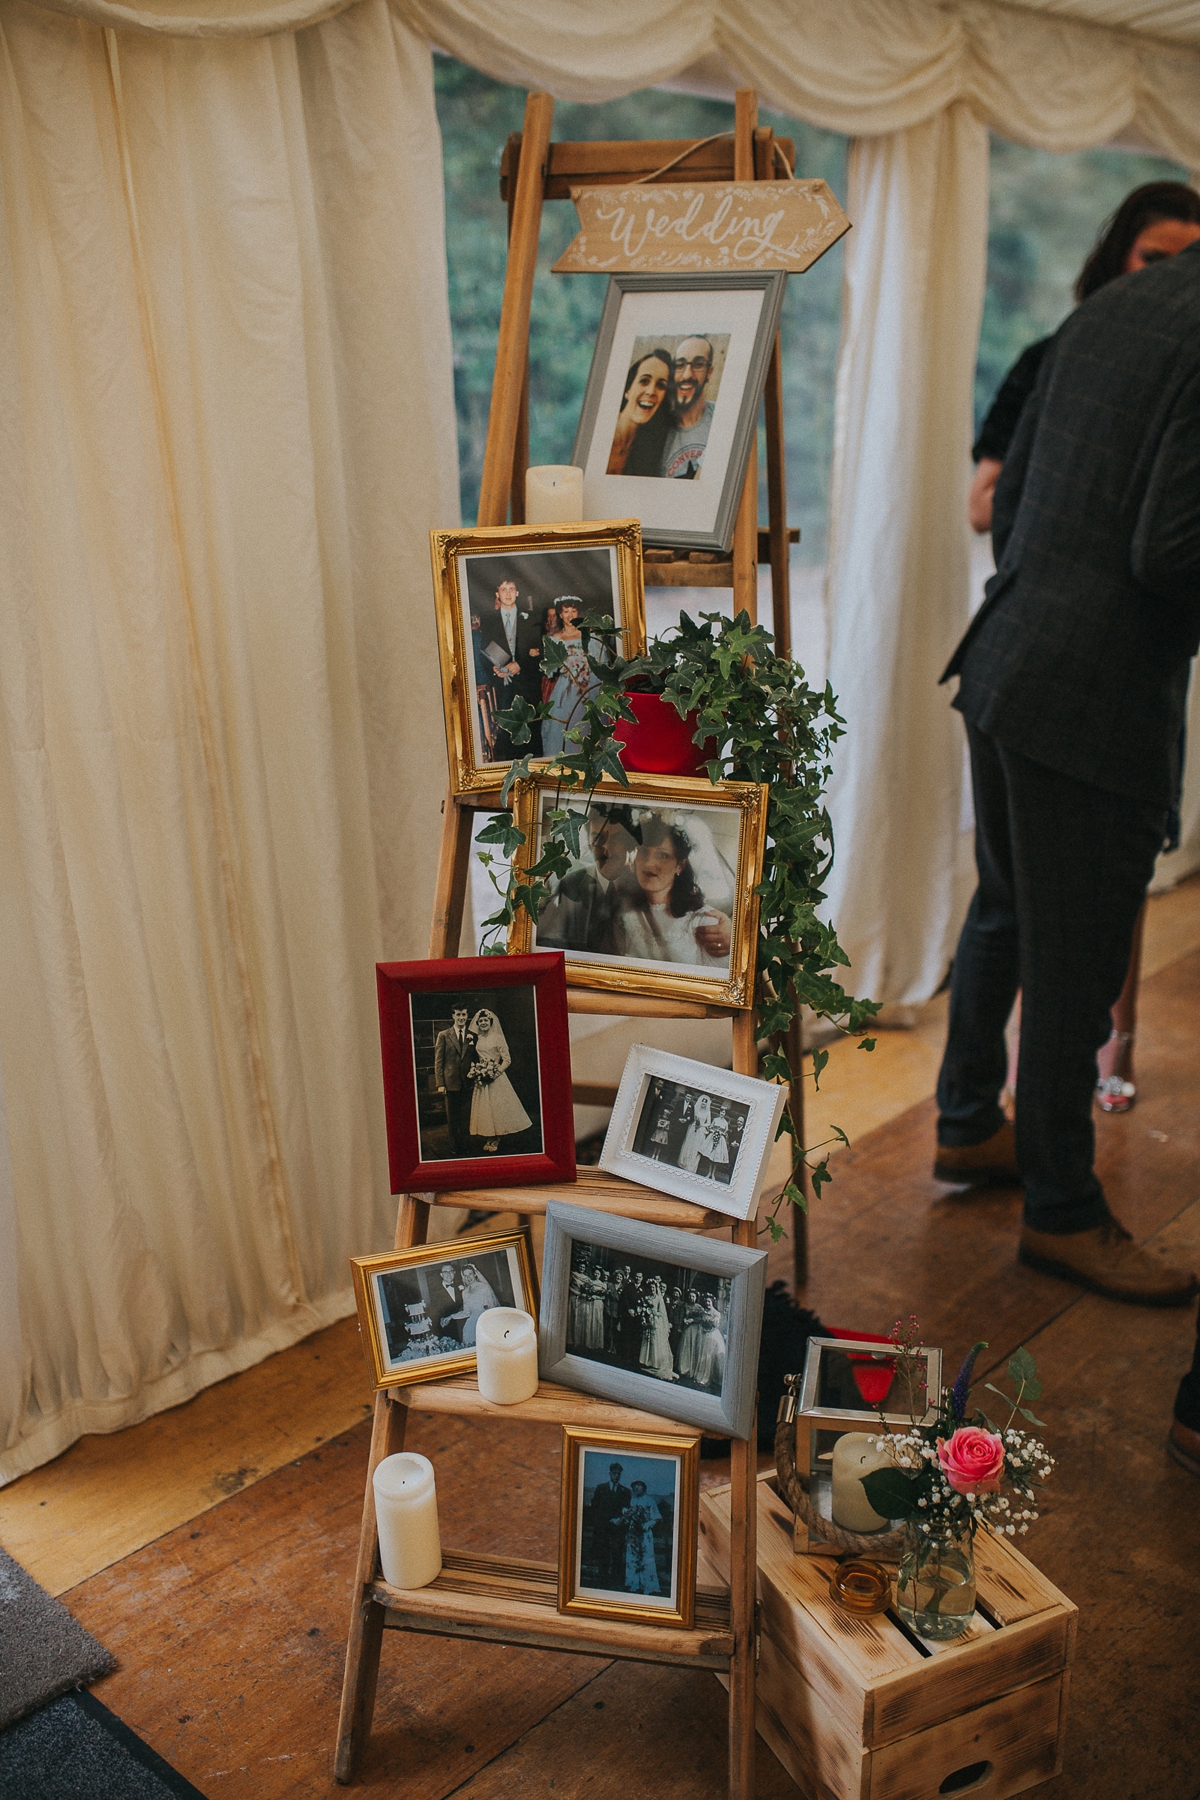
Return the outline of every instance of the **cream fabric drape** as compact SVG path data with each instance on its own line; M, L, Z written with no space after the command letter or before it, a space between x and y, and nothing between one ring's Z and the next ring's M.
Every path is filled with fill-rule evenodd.
M829 801L837 841L827 909L852 960L856 990L899 1004L921 1002L937 989L945 971L971 890L970 835L962 832L963 728L936 679L962 628L968 580L965 516L973 377L983 296L987 224L988 142L986 130L962 102L919 127L854 143L849 159L847 212L856 225L846 242L844 339L838 379L827 586L835 601L828 674L850 729L836 751Z
M83 1431L107 1430L175 1402L349 1309L347 1255L389 1240L392 1212L383 1150L372 964L379 955L423 954L443 770L437 679L429 603L427 526L456 517L457 493L437 131L428 48L377 0L362 3L315 30L232 44L110 34L17 2L0 14L0 405L0 535L5 603L0 610L0 893L4 919L0 1034L13 1156L26 1369L4 1419L4 1477L47 1459Z

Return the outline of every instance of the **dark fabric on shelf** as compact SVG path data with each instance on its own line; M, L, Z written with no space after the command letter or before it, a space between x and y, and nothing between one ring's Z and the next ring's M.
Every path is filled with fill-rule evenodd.
M1102 1189L1093 1172L1096 1052L1111 1030L1110 1010L1123 985L1138 914L1162 838L1163 805L1123 799L1033 762L967 725L976 816L976 856L979 884L961 934L952 972L947 1046L938 1081L939 1143L962 1147L986 1141L1004 1122L999 1098L1008 1068L1004 1031L1019 986L1022 994L1016 1123L1017 1159L1025 1181L1025 1220L1034 1229L1062 1233L1091 1229L1110 1216Z
M116 1666L115 1658L76 1621L62 1604L44 1591L13 1558L0 1549L0 1729L69 1691L112 1671Z
M1200 640L1200 247L1193 245L1177 256L1111 282L1079 307L1059 330L1044 358L1035 391L1025 404L995 491L992 531L998 565L980 608L942 677L961 676L955 704L965 718L1005 746L1051 769L1114 794L1168 806L1174 795L1189 664Z
M88 1692L79 1692L60 1698L0 1733L0 1800L204 1800L204 1795Z
M1200 1431L1200 1308L1197 1310L1197 1336L1191 1369L1181 1380L1174 1407L1174 1418L1193 1431Z
M1048 337L1028 346L1004 378L985 417L972 450L973 460L977 463L985 457L1000 462L1005 460L1025 402L1034 389L1044 356L1053 339Z

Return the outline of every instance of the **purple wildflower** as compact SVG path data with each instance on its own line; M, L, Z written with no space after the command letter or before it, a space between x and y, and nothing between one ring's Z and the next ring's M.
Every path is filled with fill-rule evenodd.
M980 1351L988 1346L987 1341L979 1341L974 1346L964 1361L957 1375L951 1391L950 1403L952 1418L957 1422L965 1418L968 1399L975 1362Z

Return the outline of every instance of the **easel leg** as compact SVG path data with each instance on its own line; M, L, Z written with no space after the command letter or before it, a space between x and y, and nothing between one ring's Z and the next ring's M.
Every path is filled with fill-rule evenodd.
M429 951L430 958L458 957L468 880L474 815L470 808L457 806L452 792L448 789L443 804L442 830Z
M757 1423L752 1419L749 1441L734 1441L731 1446L731 1521L730 1566L731 1622L736 1651L730 1669L729 1742L729 1800L755 1800L757 1619L756 1615ZM734 1242L752 1248L756 1247L757 1220L738 1222L733 1231Z
M787 1054L793 1077L789 1090L789 1108L796 1134L794 1145L797 1157L804 1148L805 1120L805 1104L802 1073L803 1045L801 1016L797 1011L789 1027L787 1035ZM788 1223L793 1249L793 1287L797 1294L806 1284L809 1271L808 1251L807 1214L797 1206L791 1206ZM805 1166L797 1160L794 1167L793 1180L803 1194L808 1195Z
M384 1457L402 1450L408 1409L392 1402L386 1390L376 1393L374 1423L365 1493L359 1552L348 1635L344 1679L335 1756L335 1779L344 1785L352 1780L357 1762L371 1730L384 1622L385 1608L368 1597L376 1572L378 1543L372 1479L375 1468Z

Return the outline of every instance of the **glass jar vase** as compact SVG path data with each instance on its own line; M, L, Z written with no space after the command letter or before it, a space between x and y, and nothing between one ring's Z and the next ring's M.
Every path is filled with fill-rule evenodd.
M897 1582L897 1611L904 1622L921 1637L936 1641L954 1638L966 1630L975 1615L976 1583L972 1540L969 1528L938 1520L917 1522L911 1519L906 1522L905 1540Z

